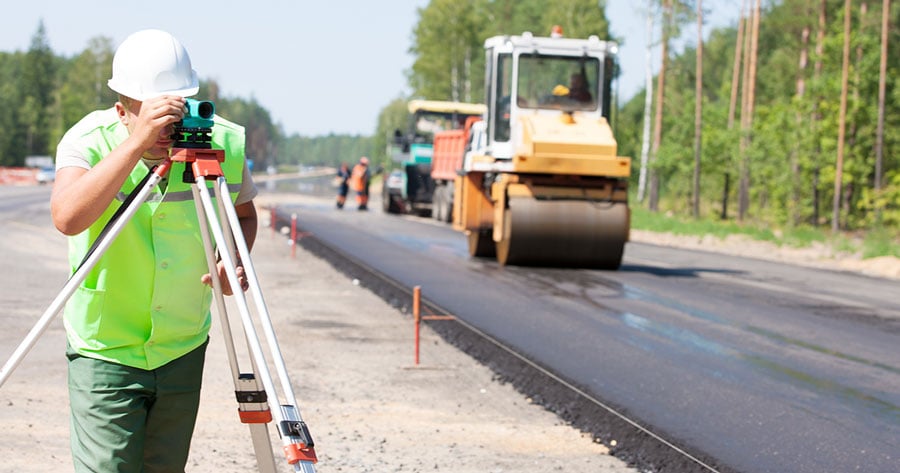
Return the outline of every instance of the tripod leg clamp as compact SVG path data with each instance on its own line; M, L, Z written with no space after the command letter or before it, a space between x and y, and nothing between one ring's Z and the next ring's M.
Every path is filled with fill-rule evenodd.
M236 398L239 405L239 416L242 423L257 423L264 424L272 421L272 416L268 405L266 392L260 388L255 377L252 373L242 373L238 378L240 389L235 391Z
M301 420L286 420L279 423L279 432L282 438L288 438L293 442L283 447L288 463L294 464L300 461L309 461L315 463L317 460L311 435L305 423Z

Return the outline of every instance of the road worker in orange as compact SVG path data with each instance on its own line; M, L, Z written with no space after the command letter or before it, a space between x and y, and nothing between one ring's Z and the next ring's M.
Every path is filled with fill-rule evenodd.
M358 210L363 211L367 210L367 206L369 193L369 189L370 173L368 168L369 160L364 156L360 158L359 163L355 165L351 173L349 181L349 185L356 193L356 198L358 206Z
M349 189L350 169L346 162L341 164L336 176L336 180L338 185L338 194L336 200L336 207L339 209L343 209Z

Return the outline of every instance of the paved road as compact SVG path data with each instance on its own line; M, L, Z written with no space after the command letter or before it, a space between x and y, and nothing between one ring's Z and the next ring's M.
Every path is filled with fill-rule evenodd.
M652 431L692 452L708 455L724 468L745 472L900 472L900 301L896 296L896 282L707 253L629 243L620 272L501 267L492 261L469 259L463 236L428 220L332 208L329 199L281 209L285 214L298 213L301 229L409 287L419 284L429 300L604 401L621 408Z

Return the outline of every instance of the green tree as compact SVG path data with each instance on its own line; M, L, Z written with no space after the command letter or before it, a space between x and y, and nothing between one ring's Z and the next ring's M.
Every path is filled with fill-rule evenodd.
M114 53L114 46L111 38L99 36L89 40L87 48L73 58L61 61L58 75L60 79L56 89L53 108L51 132L51 152L55 152L55 147L64 132L90 111L111 107L117 99L117 95L107 85Z
M20 103L20 115L26 135L25 143L25 155L49 153L51 104L53 99L56 82L57 59L54 55L49 45L43 21L41 20L35 33L32 37L30 47L24 58L20 78L20 91L22 99Z
M21 107L21 95L19 91L19 82L18 78L21 74L22 53L0 53L0 130L4 130L0 134L0 165L9 166L15 166L22 165L24 158L24 134L18 118Z
M548 36L554 25L562 26L565 36L585 38L594 34L603 39L609 39L609 25L604 12L605 2L592 0L561 0L554 2L535 0L432 0L427 6L419 10L419 20L413 32L413 44L409 51L416 57L408 76L412 96L434 100L445 100L469 102L481 102L484 95L484 41L491 36L521 34L527 31L539 36Z
M214 81L202 81L199 97L215 97L216 113L221 116L245 128L245 154L248 159L252 159L256 168L264 169L270 165L275 165L276 153L279 143L282 139L282 134L272 121L269 111L260 105L254 97L249 99L226 97L218 97L218 84Z
M767 4L760 21L755 116L751 131L753 138L744 154L754 170L748 189L748 224L794 225L804 221L823 223L824 206L834 201L843 36L843 2L838 0L784 0ZM877 106L880 51L880 2L867 2L867 11L860 2L851 12L851 43L845 160L839 192L843 225L853 230L873 224L878 208L892 226L900 221L899 157L896 152L900 140L897 77L900 55L887 54L883 149L885 189L875 191ZM733 26L714 30L704 45L703 177L701 181L701 206L713 207L724 191L720 175L737 167L738 132L727 128L733 57L737 35ZM684 204L691 175L683 165L690 155L688 125L692 120L694 49L688 48L671 58L665 91L666 116L661 127L664 132L655 169L660 173L662 205L666 210L688 213ZM639 94L622 107L617 135L623 154L635 155L643 94ZM894 52L900 45L900 34L893 27L888 36L888 50ZM820 14L823 19L821 46L813 52ZM817 72L803 66L802 58L818 65ZM897 23L900 14L893 12L889 22Z
M376 130L373 139L373 148L372 157L374 161L386 167L390 167L391 161L391 157L388 152L388 145L398 129L402 134L406 128L409 117L407 102L403 97L398 97L383 108L379 114Z
M414 31L414 39L411 51L416 57L409 78L413 96L434 100L447 100L467 102L480 101L483 95L482 70L484 61L483 46L486 23L483 13L487 4L482 0L432 0L428 6L419 10L419 20Z
M565 37L586 38L592 35L596 35L601 39L611 39L609 35L609 24L605 14L606 1L580 0L559 0L549 3L539 29L535 30L535 34L546 35L554 25L562 26Z

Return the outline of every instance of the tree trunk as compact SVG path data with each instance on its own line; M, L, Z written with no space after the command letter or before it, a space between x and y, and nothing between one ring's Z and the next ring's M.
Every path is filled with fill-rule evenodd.
M860 74L864 53L861 42L857 42L855 60L853 68L853 79L849 85L848 94L852 91L852 102L848 103L848 109L853 112L860 109ZM853 151L857 146L859 126L857 114L848 112L847 120L849 129L846 137L845 168L849 167L846 160L853 158ZM853 177L851 173L851 182L847 183L846 188L842 193L841 207L846 220L849 220L851 212L851 203L854 193L852 188L853 184ZM868 3L864 0L860 5L857 35L861 37L866 36L866 18L868 10Z
M661 66L658 72L656 98L657 96L656 113L654 123L654 137L652 149L652 159L654 162L658 160L658 151L661 144L664 103L665 76L668 63L668 46L671 21L672 23L673 0L664 0L663 11L661 46ZM659 174L657 170L650 168L650 184L649 209L654 212L658 211L659 189Z
M743 40L744 44L743 48L744 52L742 60L742 78L739 135L738 162L738 219L743 220L745 212L745 200L743 194L744 190L744 171L747 142L745 138L745 133L746 114L748 113L749 81L749 75L750 47L753 23L752 8L752 4L748 6L747 16L745 21L746 27Z
M800 130L802 126L802 115L798 112L795 117L796 125L796 132L790 160L791 168L791 196L789 206L789 221L791 225L797 225L800 223L799 214L799 205L801 180L799 156L801 152L801 135ZM806 85L806 71L808 64L808 48L811 29L807 24L803 29L801 35L801 45L796 88L796 96L801 102L805 95ZM805 13L809 13L810 9L810 4L807 0Z
M730 103L729 104L728 121L727 125L729 130L733 127L736 109L737 94L740 84L740 76L743 48L743 39L746 33L745 28L747 21L745 14L746 8L746 0L742 0L737 35L732 75Z
M729 108L727 126L729 130L733 129L736 109L737 95L741 82L741 74L743 58L743 46L746 29L747 19L745 14L746 8L746 0L741 0L740 14L738 24L738 30L735 45L735 51L732 74L731 89ZM724 220L728 218L728 193L730 190L730 172L726 170L724 174L724 179L721 214L721 219Z
M883 145L885 113L886 79L888 44L889 21L890 9L890 0L883 0L882 13L881 47L880 62L879 90L878 95L878 111L876 137L875 152L875 176L874 187L876 191L880 191L882 187L883 174ZM880 209L875 209L879 214L880 218Z
M812 158L813 162L812 217L812 223L815 227L819 225L819 217L820 199L819 188L820 166L821 142L819 138L819 124L821 120L821 113L819 109L819 105L823 99L819 94L814 100L812 121L812 130L815 147ZM826 27L827 0L821 0L819 9L817 38L816 43L816 53L817 57L814 70L815 81L817 84L821 81L821 77L823 65L822 58L824 51L824 39Z
M643 202L646 188L648 157L650 150L651 117L653 86L652 68L653 26L653 0L648 0L647 5L646 31L647 37L645 83L645 94L644 115L641 156L638 186L638 203Z
M702 145L702 97L703 75L703 45L702 26L703 22L702 5L702 0L697 0L697 43L696 58L695 113L694 160L693 191L693 215L695 219L700 217L700 183L701 167Z
M747 76L747 80L745 84L746 96L745 106L742 110L741 165L741 174L739 186L739 220L744 220L749 209L750 171L749 149L752 142L753 108L754 108L757 53L760 16L760 0L756 0L752 16L752 27Z
M841 228L840 217L840 209L845 139L847 96L848 89L849 71L850 39L850 21L852 0L845 0L844 17L844 38L843 45L841 91L840 103L836 171L835 175L831 230L836 233Z

